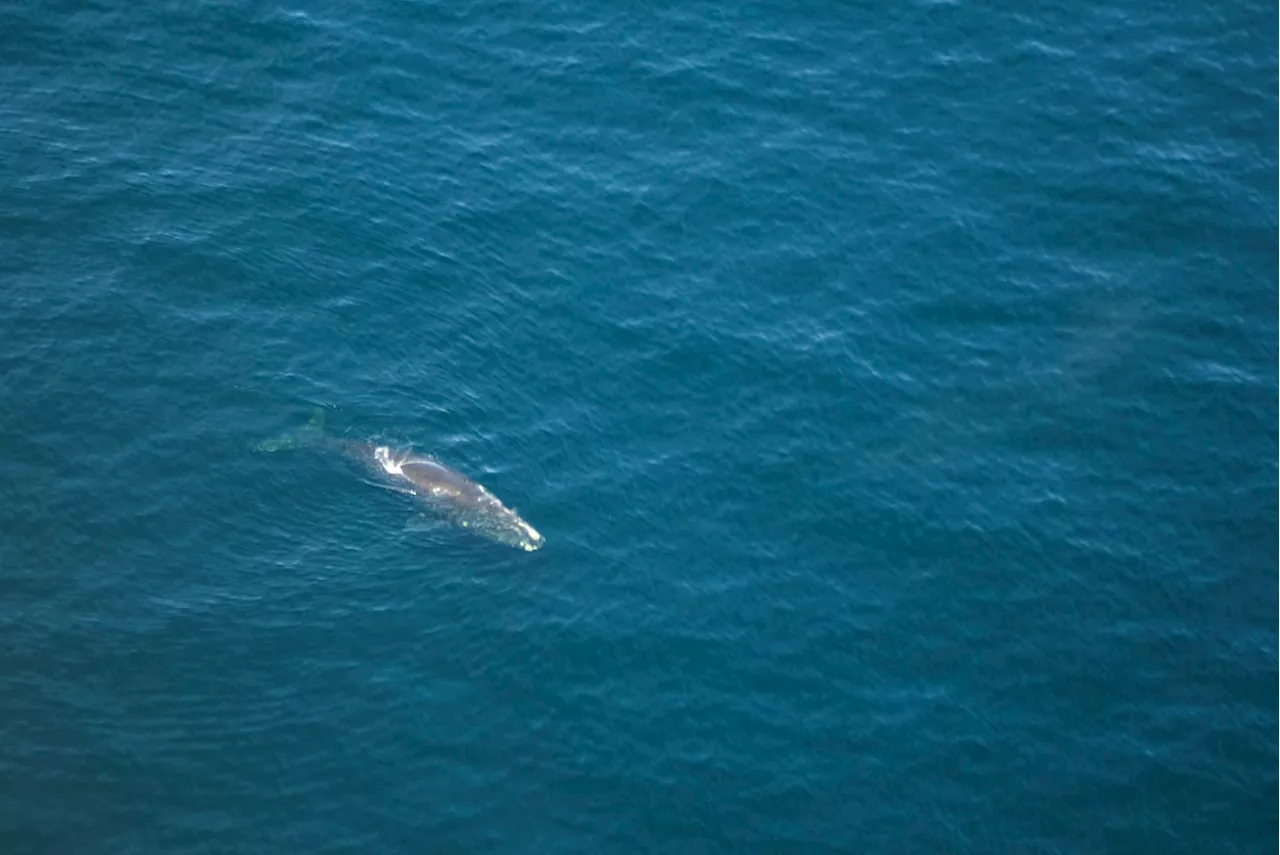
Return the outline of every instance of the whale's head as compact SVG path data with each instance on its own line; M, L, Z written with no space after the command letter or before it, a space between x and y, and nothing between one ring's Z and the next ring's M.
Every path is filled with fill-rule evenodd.
M535 551L543 547L546 541L544 536L521 518L513 511L509 511L507 516L499 525L491 527L487 534L499 542L529 552Z

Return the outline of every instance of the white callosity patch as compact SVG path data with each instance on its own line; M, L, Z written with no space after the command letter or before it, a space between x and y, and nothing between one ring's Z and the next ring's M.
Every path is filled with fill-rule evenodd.
M517 523L528 535L534 542L542 541L542 535L532 526L517 517Z

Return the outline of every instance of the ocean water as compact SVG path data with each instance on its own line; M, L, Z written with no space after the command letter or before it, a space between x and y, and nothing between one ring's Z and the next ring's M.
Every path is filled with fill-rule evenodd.
M1259 0L1060 3L380 2L0 2L0 852L24 853L1187 853L1277 851L1277 10ZM260 455L253 445L303 424L317 406L335 435L413 445L481 481L547 535L546 548L524 554L446 524L318 450Z

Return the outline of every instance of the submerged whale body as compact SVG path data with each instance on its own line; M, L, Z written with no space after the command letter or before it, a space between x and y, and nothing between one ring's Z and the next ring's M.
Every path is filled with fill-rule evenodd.
M416 497L457 524L500 543L532 552L546 544L544 536L484 487L461 473L429 457L418 455L411 451L347 439L325 437L323 433L323 411L317 411L308 425L300 431L258 445L256 450L273 451L328 444L373 467L395 487Z

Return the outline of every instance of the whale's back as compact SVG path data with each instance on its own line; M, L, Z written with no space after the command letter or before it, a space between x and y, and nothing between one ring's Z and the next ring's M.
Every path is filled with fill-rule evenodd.
M497 501L485 488L458 472L434 461L419 459L414 459L400 464L400 474L414 485L425 496L446 497L456 500L469 501L479 504L486 504Z

